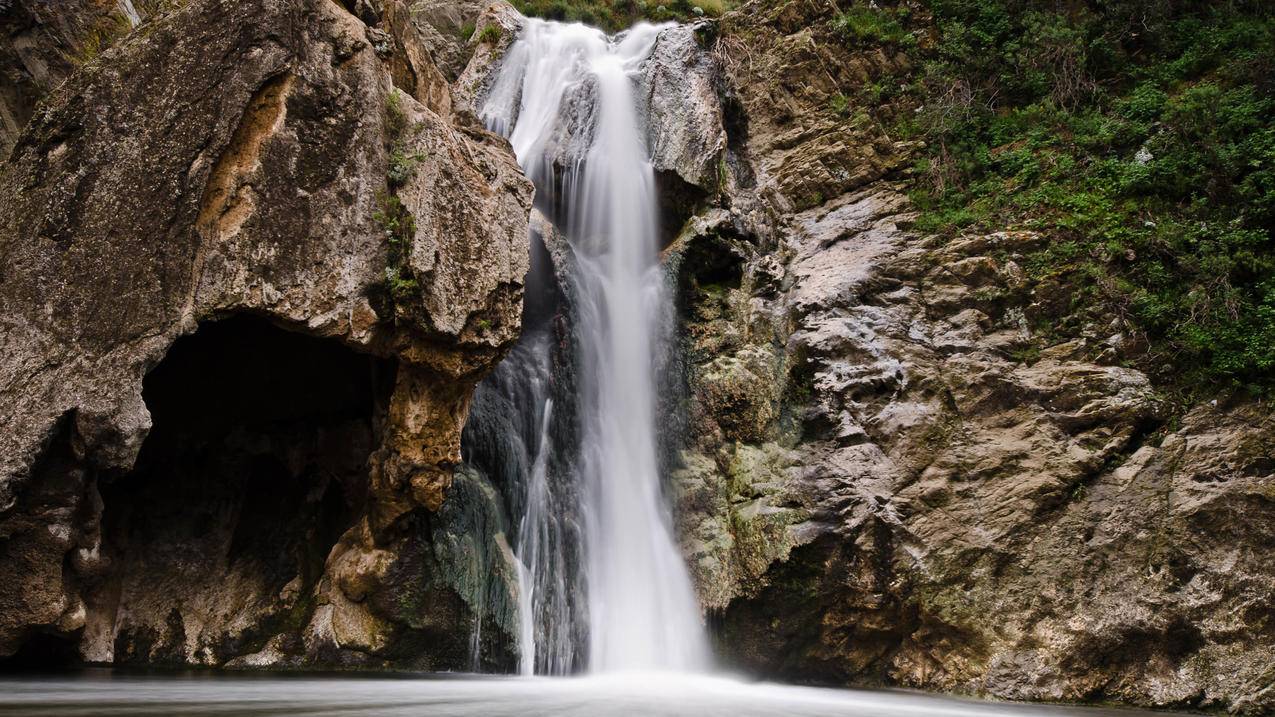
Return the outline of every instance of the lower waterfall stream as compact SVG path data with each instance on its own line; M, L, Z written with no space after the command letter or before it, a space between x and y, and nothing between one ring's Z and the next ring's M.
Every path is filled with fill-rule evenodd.
M537 186L538 206L566 240L543 236L557 260L572 348L556 355L534 295L545 292L553 268L540 261L531 278L527 336L484 390L506 391L500 410L521 413L520 458L497 467L499 483L523 488L517 554L522 566L522 673L561 674L583 668L593 672L643 669L704 670L708 663L708 650L690 578L679 551L662 493L655 427L656 369L663 346L668 303L659 256L655 179L633 93L634 81L664 28L645 24L613 38L581 25L529 20L497 73L481 115L490 128L508 136L520 163ZM575 395L551 395L555 360L571 377ZM554 421L554 405L573 422L572 441L550 436L565 425Z

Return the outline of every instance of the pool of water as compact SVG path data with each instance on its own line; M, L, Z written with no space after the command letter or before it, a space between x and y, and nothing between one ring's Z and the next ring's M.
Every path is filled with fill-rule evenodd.
M401 716L487 717L552 715L583 716L743 717L779 715L795 717L846 715L869 717L1002 717L1012 715L1032 717L1140 717L1152 712L973 701L910 692L827 689L749 682L723 677L670 674L634 673L568 678L512 678L481 676L379 676L206 673L132 673L101 669L62 675L13 675L0 677L0 714L48 717L147 715L184 715L229 717L284 714L290 717Z

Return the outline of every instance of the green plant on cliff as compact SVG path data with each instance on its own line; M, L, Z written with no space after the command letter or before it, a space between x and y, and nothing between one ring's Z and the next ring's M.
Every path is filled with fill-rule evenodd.
M387 191L377 196L377 207L372 216L384 233L388 246L384 285L386 292L395 305L410 305L419 292L419 285L408 264L408 256L415 234L415 223L413 215L395 192L410 180L424 154L409 150L409 139L413 135L404 95L395 87L386 97L384 126L387 152Z
M915 45L915 37L903 27L900 21L907 18L910 13L905 4L895 7L881 7L874 4L856 2L834 18L834 27L845 40L853 45L864 44L884 44Z
M1061 315L1042 318L1058 338L1102 331L1116 318L1145 340L1146 350L1131 359L1165 384L1191 392L1231 387L1266 393L1275 385L1275 17L1268 3L1240 0L1184 3L1167 0L1120 0L1103 4L1023 0L931 0L937 42L923 51L910 88L920 110L900 130L927 143L916 200L923 210L920 228L946 234L1014 228L1038 229L1051 239L1024 267L1034 280L1066 287L1071 298Z
M409 121L403 93L395 86L386 97L385 106L385 129L386 137L390 146L394 146L402 142L407 131Z
M419 286L407 263L411 245L415 232L414 217L398 197L387 193L378 196L378 208L373 214L373 218L383 230L388 246L387 266L385 274L385 283L390 296L396 304L408 303L418 292Z
M414 175L417 165L425 158L424 154L417 152L410 152L401 146L397 146L390 150L388 162L387 179L390 186L396 188L403 185Z
M118 11L113 11L98 18L84 33L79 39L79 46L66 57L74 65L88 64L130 32L132 25L127 17Z
M181 8L188 4L189 0L133 0L133 3L136 8L144 17L149 18L155 17Z

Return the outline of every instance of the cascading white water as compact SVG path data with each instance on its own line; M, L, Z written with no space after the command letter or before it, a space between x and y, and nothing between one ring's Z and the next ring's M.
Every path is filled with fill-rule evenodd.
M579 484L588 638L588 666L591 671L652 669L695 670L707 666L708 651L689 575L676 543L661 490L654 416L659 323L666 300L658 257L658 224L654 177L632 87L663 27L642 24L615 38L581 25L530 20L509 51L481 112L489 127L508 136L522 167L537 185L541 205L551 204L573 253L573 314L578 347L576 408L581 432L573 473ZM548 442L541 441L538 476L530 477L519 546L526 573L523 618L553 619L563 611L536 609L552 596L534 594L554 589L538 572L554 565L546 560L544 454ZM524 644L523 668L545 663L532 644ZM562 634L564 630L523 630L525 643L538 634Z

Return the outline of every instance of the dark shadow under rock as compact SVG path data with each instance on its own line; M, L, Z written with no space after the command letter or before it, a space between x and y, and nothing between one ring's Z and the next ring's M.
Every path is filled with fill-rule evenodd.
M163 361L145 377L143 395L154 423L132 472L102 485L102 575L91 595L84 651L86 659L125 662L217 663L261 650L267 640L284 632L296 637L313 611L313 590L323 571L328 552L361 511L367 493L368 461L395 371L394 363L353 352L333 341L291 333L256 318L237 317L206 325L176 342Z

